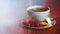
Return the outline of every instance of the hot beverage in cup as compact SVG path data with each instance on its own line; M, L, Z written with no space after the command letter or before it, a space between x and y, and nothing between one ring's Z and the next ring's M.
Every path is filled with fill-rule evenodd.
M39 12L43 12L47 10L48 10L47 6L46 8L35 8L30 10L30 11Z
M31 6L27 8L28 14L30 17L35 17L37 20L42 21L43 21L47 18L48 18L50 11L49 7L43 6Z

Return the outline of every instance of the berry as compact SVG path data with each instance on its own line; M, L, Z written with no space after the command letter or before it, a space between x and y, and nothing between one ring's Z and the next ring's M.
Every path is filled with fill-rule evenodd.
M25 19L24 22L24 24L28 25L30 23L30 19Z
M36 27L40 27L40 23L39 22L35 22L37 23L34 23L35 28Z
M31 21L33 24L35 22L35 18L32 18Z
M34 24L30 23L30 27L34 27Z

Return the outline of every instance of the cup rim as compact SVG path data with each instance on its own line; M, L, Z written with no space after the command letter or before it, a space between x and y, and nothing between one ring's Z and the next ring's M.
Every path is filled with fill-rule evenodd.
M49 11L51 9L47 6L41 5L36 5L32 6L29 6L27 9L28 12L30 9L38 8L42 8L47 7L49 9L45 11L41 11L44 12Z

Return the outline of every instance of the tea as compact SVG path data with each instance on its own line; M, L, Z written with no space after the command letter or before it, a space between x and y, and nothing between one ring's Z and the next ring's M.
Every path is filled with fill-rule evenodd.
M39 21L43 21L47 18L48 18L50 12L50 8L45 6L31 6L27 8L28 14L30 17L34 17Z
M49 10L50 9L46 7L44 8L36 8L29 10L32 11L37 12L41 12Z

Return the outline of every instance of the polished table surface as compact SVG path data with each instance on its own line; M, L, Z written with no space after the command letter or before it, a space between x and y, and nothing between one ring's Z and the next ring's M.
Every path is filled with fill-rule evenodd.
M43 4L50 7L51 9L50 16L56 20L56 25L50 28L46 29L36 30L28 29L24 28L22 23L19 23L15 25L13 25L6 27L1 27L0 29L3 29L1 30L0 30L0 34L5 34L3 33L8 34L60 34L60 3L59 5L60 1L58 0L49 0L49 3ZM39 4L38 2L37 4Z

